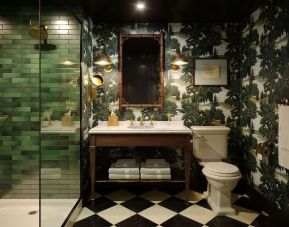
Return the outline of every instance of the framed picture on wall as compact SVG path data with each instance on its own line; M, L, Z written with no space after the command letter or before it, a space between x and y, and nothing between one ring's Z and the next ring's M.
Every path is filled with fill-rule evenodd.
M227 59L223 58L204 58L202 59L195 59L194 66L194 73L193 84L197 86L224 86L228 85L228 75Z

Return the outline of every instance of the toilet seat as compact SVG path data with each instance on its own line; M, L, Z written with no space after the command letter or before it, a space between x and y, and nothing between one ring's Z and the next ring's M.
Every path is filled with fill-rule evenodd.
M240 176L240 172L237 166L228 163L222 162L209 162L211 163L207 163L204 168L203 171L205 171L207 175L209 175L217 177L222 177L227 178Z

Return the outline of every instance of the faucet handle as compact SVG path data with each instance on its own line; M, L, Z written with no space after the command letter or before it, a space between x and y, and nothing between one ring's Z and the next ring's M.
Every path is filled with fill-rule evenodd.
M167 113L166 115L168 119L168 121L171 121L171 118L173 114L171 113Z
M150 125L153 126L153 113L150 117Z
M130 125L133 126L134 124L134 119L131 119L130 121Z
M144 126L143 116L141 116L140 119L140 126Z

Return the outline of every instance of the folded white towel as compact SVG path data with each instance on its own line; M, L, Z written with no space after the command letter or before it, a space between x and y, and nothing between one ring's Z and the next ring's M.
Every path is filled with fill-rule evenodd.
M157 168L147 168L144 162L142 162L141 165L140 173L142 174L149 175L167 175L171 174L171 170L169 165L166 161L165 166L166 167L160 168L161 167Z
M166 163L165 159L147 159L146 162L146 167L149 168L153 168L162 167L162 168L166 167Z
M279 122L278 141L278 153L279 165L287 169L289 169L289 136L288 132L289 124L289 106L285 106L281 105L283 106L279 106Z
M140 165L136 164L136 167L128 168L129 167L124 168L116 167L116 163L113 163L109 169L109 173L112 174L131 174L135 175L139 174L139 166Z
M136 159L118 159L116 162L116 167L124 168L125 167L130 167L128 168L136 167Z
M153 180L158 179L171 179L171 175L170 174L162 175L153 175L141 174L141 179L149 179Z
M109 174L109 179L121 179L119 180L124 179L139 179L140 175L138 173L137 175L127 174L123 175L125 174Z

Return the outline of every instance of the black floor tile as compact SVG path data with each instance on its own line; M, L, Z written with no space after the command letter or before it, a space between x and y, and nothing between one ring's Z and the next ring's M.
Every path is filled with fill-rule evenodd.
M163 184L161 185L160 185L156 188L159 190L169 194L173 195L177 194L182 191L185 190L183 185L169 184L171 185L167 184Z
M199 227L203 226L203 225L195 221L181 215L178 214L161 224L161 226L166 227Z
M95 191L100 194L103 195L105 195L111 193L120 189L121 189L120 185L110 184L97 184L95 188Z
M235 220L226 216L216 216L206 224L207 226L212 227L248 227L248 224L246 224L242 222Z
M189 203L181 199L175 197L171 197L165 200L158 204L166 208L176 212L178 213L182 211L192 205L192 204Z
M137 196L132 199L126 201L120 204L123 206L135 212L141 212L141 211L146 209L154 205L152 202Z
M198 201L196 204L203 207L208 209L211 210L212 210L206 199L201 199L203 200Z
M134 185L130 185L124 188L128 191L134 194L139 195L140 195L149 191L153 189L151 186L140 184L136 184Z
M250 224L253 225L255 227L284 227L289 226L289 224L288 223L284 223L284 225L279 225L275 222L274 221L271 217L261 214Z
M89 217L81 220L77 222L72 226L74 227L107 227L112 225L112 224L99 216L95 214L95 215Z
M97 198L93 203L92 201L87 204L86 207L96 213L97 213L104 210L109 208L117 204L117 203L114 202L104 197L101 197Z
M153 227L157 226L157 224L137 214L115 225L118 227Z
M261 213L263 210L265 206L262 202L263 201L257 201L253 198L251 198L241 197L241 198L235 201L234 204L247 209L257 212Z

